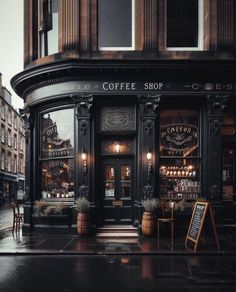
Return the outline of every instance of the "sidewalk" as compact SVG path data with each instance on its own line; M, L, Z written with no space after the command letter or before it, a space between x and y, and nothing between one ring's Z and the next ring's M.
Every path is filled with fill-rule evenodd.
M234 231L224 234L219 234L220 249L218 252L213 238L207 238L206 243L200 243L196 253L194 253L192 249L185 249L185 235L183 234L175 236L173 250L171 248L171 244L169 236L163 236L158 246L157 238L149 238L141 236L137 238L96 238L96 236L90 237L81 237L77 235L59 235L37 234L30 234L26 236L22 236L21 233L13 236L10 230L0 232L0 254L38 254L71 255L75 254L88 255L116 254L135 255L215 255L236 255L236 235Z
M12 227L13 217L12 209L11 208L9 204L6 204L0 208L0 231L6 230Z

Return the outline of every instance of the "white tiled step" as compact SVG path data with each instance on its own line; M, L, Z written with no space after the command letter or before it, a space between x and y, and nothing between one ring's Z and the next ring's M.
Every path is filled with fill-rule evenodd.
M129 232L131 233L125 232L126 233L122 232L114 232L116 233L110 232L98 232L96 235L96 237L100 237L115 238L135 238L139 237L139 236L137 232Z
M102 232L109 233L107 232L116 233L121 233L119 232L128 233L133 233L131 232L137 233L137 228L134 227L129 225L106 225L100 228L98 228L98 233L104 233Z

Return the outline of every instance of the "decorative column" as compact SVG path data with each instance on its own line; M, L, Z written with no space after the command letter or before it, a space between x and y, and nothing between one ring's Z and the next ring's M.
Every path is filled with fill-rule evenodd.
M80 10L80 1L78 0L63 0L65 1L61 1L61 6L59 10L59 32L60 30L59 37L59 51L69 51L71 50L78 51L79 47L79 42L80 14L79 16Z
M89 194L91 177L91 172L93 160L91 158L91 117L90 110L92 106L93 99L93 95L83 95L74 98L75 102L76 110L76 114L78 122L78 135L76 135L76 139L78 144L78 156L77 160L79 163L79 167L77 183L77 188L79 192L79 196L87 196L91 201L91 194Z
M234 0L218 0L218 30L217 49L220 50L231 51L235 50L236 46L235 36L236 32L235 23L235 11L236 5Z
M225 106L227 96L223 95L207 95L208 109L208 199L216 204L221 204L222 198L222 147L221 128L223 121L223 110Z
M157 149L158 145L156 137L156 123L157 109L159 105L160 96L156 95L149 95L145 96L140 96L139 100L140 104L140 116L139 139L139 166L140 172L139 176L140 180L139 190L141 190L140 198L147 197L153 197L155 189L156 163L156 157Z

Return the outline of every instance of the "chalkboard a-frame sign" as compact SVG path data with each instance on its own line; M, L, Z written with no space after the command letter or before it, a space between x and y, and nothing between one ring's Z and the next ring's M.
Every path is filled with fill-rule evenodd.
M217 247L218 251L219 249L219 245L215 222L213 212L211 206L209 202L196 202L194 208L189 226L188 231L185 242L185 246L187 249L187 245L188 241L192 241L194 244L194 251L196 251L200 237L207 213L209 213L213 229Z

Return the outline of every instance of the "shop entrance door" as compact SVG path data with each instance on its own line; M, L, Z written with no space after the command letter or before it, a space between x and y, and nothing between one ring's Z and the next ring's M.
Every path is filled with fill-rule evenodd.
M102 192L101 190L102 199L101 197L103 208L102 215L104 224L132 224L132 214L133 196L132 192L133 188L133 162L131 158L105 158L102 163Z

